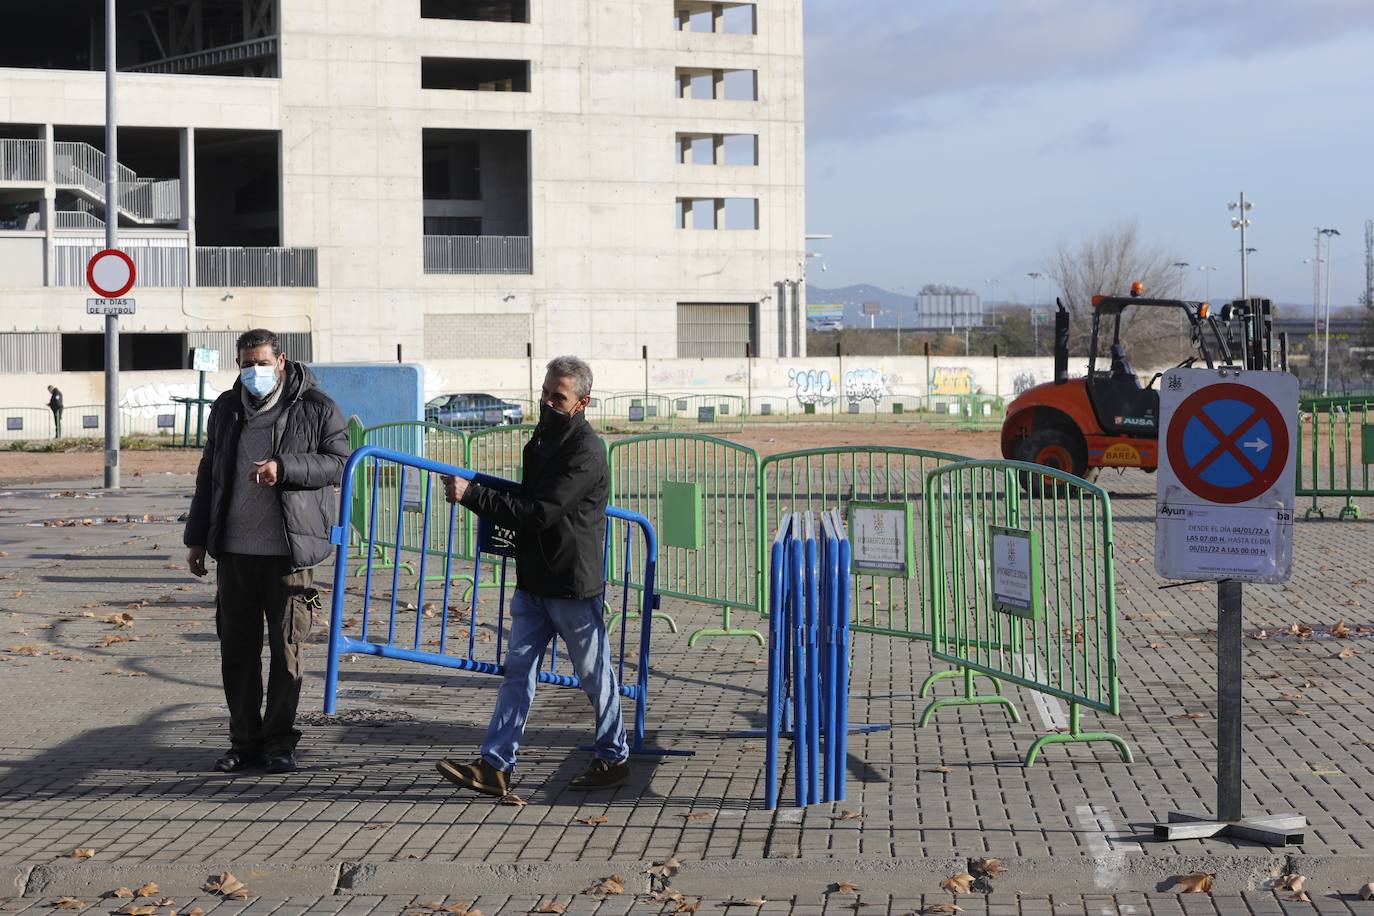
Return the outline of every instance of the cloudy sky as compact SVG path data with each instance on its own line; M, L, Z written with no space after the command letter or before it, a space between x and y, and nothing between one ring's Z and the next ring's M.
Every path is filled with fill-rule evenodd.
M1364 221L1374 214L1374 0L806 0L808 231L834 233L834 240L814 243L829 271L807 279L826 288L861 282L912 290L927 282L958 283L1002 299L1030 301L1030 278L1055 246L1124 219L1136 220L1145 238L1195 266L1216 265L1216 272L1190 271L1188 295L1202 298L1207 275L1214 300L1239 293L1239 241L1226 206L1242 189L1255 204L1249 236L1252 293L1294 303L1311 303L1314 226L1338 228L1331 261L1332 306L1354 303L1364 284Z

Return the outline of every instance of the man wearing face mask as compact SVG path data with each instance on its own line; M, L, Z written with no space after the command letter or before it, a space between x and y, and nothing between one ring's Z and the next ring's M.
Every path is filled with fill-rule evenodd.
M543 386L538 427L524 450L520 488L512 492L445 476L446 497L515 534L517 585L510 604L510 626L504 677L479 758L467 763L444 759L437 768L446 779L468 789L494 796L506 796L545 650L555 634L561 639L594 711L595 759L569 786L577 790L610 789L629 780L628 749L610 647L603 618L604 560L609 473L605 446L585 418L593 381L590 367L577 357L563 356L549 362Z
M189 570L198 578L207 575L206 553L217 561L216 630L220 640L222 677L230 714L231 748L213 764L220 772L236 772L263 765L271 774L296 771L295 748L301 734L294 726L302 679L301 647L308 637L319 598L312 584L312 568L333 554L329 533L337 515L337 487L350 452L346 425L336 404L316 386L316 379L305 365L286 359L273 332L255 328L236 341L240 380L215 401L184 535ZM264 713L261 662L264 622L271 652Z

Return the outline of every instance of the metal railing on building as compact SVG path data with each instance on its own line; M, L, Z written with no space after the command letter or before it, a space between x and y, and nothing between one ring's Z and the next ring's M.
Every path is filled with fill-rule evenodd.
M432 274L532 274L532 239L527 236L445 236L425 235L424 240L424 272Z
M317 250L312 248L259 247L197 247L195 253L196 259L197 287L316 287L318 283Z
M181 183L179 179L141 178L121 163L117 168L118 197L117 204L123 216L137 223L161 223L178 221L181 217ZM55 144L54 177L56 185L71 188L97 203L104 203L106 158L104 152L84 142L60 141Z
M78 210L74 211L60 210L54 212L54 229L62 230L103 229L105 225L104 220L89 212Z
M157 237L129 235L121 238L120 247L133 259L137 273L137 286L142 287L181 287L189 285L189 266L187 242L184 236ZM58 236L54 247L53 286L86 286L86 267L90 258L104 247L104 239L92 237L64 237Z
M0 182L41 182L46 180L44 141L31 139L0 139Z

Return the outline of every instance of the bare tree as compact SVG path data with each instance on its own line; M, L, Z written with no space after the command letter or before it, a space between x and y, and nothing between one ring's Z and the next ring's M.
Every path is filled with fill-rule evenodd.
M1149 248L1141 241L1137 224L1133 220L1090 234L1075 246L1060 244L1050 257L1044 271L1060 289L1060 296L1071 317L1071 352L1087 354L1094 295L1128 295L1133 282L1142 281L1147 298L1179 298L1183 277L1173 265L1177 259L1172 253L1160 248ZM1179 316L1156 309L1131 309L1123 316L1123 336L1135 362L1143 366L1167 361L1187 345L1180 339Z

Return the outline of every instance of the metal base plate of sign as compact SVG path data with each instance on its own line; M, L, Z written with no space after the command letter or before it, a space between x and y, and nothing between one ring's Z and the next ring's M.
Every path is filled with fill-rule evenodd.
M1301 845L1304 841L1305 831L1308 825L1305 815L1293 813L1244 818L1236 821L1218 821L1208 815L1179 812L1171 812L1167 823L1154 826L1154 838L1161 840L1205 839L1219 836L1250 841L1272 846Z

